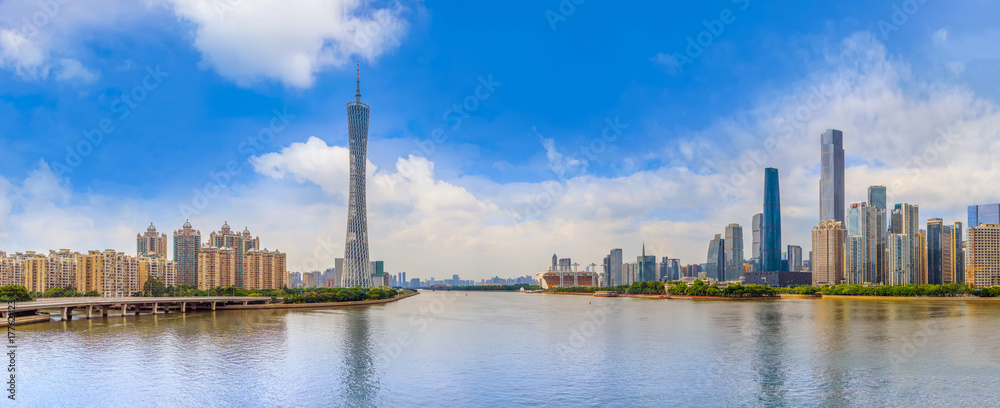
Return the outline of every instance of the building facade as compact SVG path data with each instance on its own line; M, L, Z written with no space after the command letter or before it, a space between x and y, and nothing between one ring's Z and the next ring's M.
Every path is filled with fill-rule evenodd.
M812 284L816 286L841 284L845 282L845 242L846 232L841 223L835 220L824 220L812 229L812 258L810 267L812 276Z
M224 287L238 286L236 281L237 271L237 259L243 259L243 257L237 255L237 250L227 247L219 247L211 245L202 246L198 254L198 275L197 279L198 283L197 288L200 290L207 290L215 288Z
M160 258L167 259L167 238L166 234L158 233L152 221L144 234L137 234L137 253L136 257Z
M728 281L734 281L743 276L744 251L743 244L744 244L742 227L736 223L732 223L726 226L724 244L724 262L723 277L719 280Z
M724 251L725 241L721 234L716 234L714 238L710 242L708 249L706 267L705 272L707 273L707 277L714 280L719 280L724 276L725 262L725 255Z
M259 250L260 246L259 237L253 237L246 227L242 233L234 232L226 221L218 232L210 232L208 245L218 248L228 248L233 250L236 258L234 267L235 269L235 280L233 285L240 287L245 287L243 280L244 276L243 263L245 253L250 250Z
M968 265L971 276L971 284L977 288L984 288L996 286L1000 286L1000 224L988 224L980 223L979 225L969 228L968 243Z
M968 206L968 223L967 227L970 228L983 224L996 224L1000 225L1000 204L987 204L983 205L972 205Z
M761 237L762 245L761 251L762 263L762 271L781 271L781 222L780 199L778 170L774 168L765 168L764 202Z

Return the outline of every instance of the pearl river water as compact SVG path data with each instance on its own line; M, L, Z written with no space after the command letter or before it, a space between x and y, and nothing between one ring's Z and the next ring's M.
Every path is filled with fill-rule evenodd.
M344 407L361 406L479 407L524 406L998 406L1000 383L1000 302L954 301L794 299L759 301L665 300L520 293L423 291L420 295L387 304L329 309L237 310L98 318L28 324L17 328L17 405L36 407Z

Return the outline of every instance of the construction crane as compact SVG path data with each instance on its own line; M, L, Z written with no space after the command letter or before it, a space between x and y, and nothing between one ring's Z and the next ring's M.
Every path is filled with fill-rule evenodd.
M979 270L987 268L985 266L983 267L979 267L971 268L966 270L966 279L970 290L973 286L973 272Z

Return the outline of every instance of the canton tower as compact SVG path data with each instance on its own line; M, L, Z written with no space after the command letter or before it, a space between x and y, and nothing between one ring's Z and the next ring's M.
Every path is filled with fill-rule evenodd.
M346 108L348 121L350 168L350 191L348 201L348 212L342 282L338 282L339 286L346 287L369 287L373 285L369 260L366 208L366 150L370 108L365 104L361 102L360 83L360 75L358 69L356 100L347 104Z

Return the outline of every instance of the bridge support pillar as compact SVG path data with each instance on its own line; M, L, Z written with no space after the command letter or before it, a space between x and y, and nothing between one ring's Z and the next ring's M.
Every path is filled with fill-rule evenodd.
M163 310L164 314L166 314L170 313L171 304L170 303L166 303L164 306Z
M157 314L158 310L158 303L153 303L152 310L152 314Z
M214 311L216 310L216 302L211 302L211 310Z
M248 301L243 301L243 305L248 305Z
M66 320L70 320L70 318L67 314L73 309L66 307L62 307L61 310L61 320L66 321Z
M135 304L134 307L134 313L136 316L140 315L141 305L139 304Z
M127 313L127 309L128 305L124 303L121 306L122 310L121 315L123 317L125 317Z
M187 311L187 310L186 306L187 302L182 302L181 305L181 313L186 313Z
M88 305L87 310L87 317L88 319L92 319L93 315L93 305Z
M109 306L101 306L102 312L102 317L106 317L108 316L108 312Z

